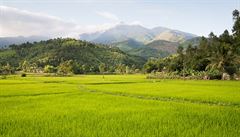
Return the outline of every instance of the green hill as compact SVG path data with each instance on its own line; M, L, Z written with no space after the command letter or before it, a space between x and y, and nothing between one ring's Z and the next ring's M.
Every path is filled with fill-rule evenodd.
M194 47L198 46L200 43L201 37L196 37L185 41L181 43L180 42L180 46L185 47L183 48L187 48L190 44L191 45Z
M169 55L169 53L164 51L159 51L155 49L149 47L145 47L143 48L133 49L128 51L127 53L131 55L134 55L142 57L146 59L153 57L156 58L160 58L165 57Z
M125 52L129 51L133 49L145 48L144 47L146 46L144 44L133 39L129 39L125 41L124 41L111 44L112 47L117 47L121 50Z
M45 41L38 42L32 43L26 43L19 45L12 45L7 49L0 49L0 65L6 65L8 62L11 66L18 67L21 62L27 61L31 64L35 64L39 67L43 67L49 65L56 67L62 62L66 61L71 60L81 65L87 66L94 71L94 70L98 69L99 65L103 63L110 67L115 67L120 64L124 64L129 66L133 65L137 67L141 67L145 63L145 59L135 56L126 54L117 48L110 48L106 46L101 45L73 39L57 39L53 39Z
M156 40L152 42L147 44L147 45L145 46L150 47L157 50L158 51L162 51L166 52L170 54L176 53L177 49L177 48L179 45L180 44L176 42L172 42L163 40Z
M117 47L121 50L131 55L139 56L144 58L146 59L152 57L165 57L170 54L169 53L163 50L156 50L156 49L149 46L144 45L144 44L133 39L130 39L122 42L118 42L110 45L112 46L110 47Z

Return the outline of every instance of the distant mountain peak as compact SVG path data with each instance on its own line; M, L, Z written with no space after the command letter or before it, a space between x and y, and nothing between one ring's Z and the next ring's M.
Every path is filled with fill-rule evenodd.
M150 29L146 28L139 24L126 24L122 22L115 26L103 32L89 33L82 34L80 35L80 39L104 44L109 44L118 42L125 41L129 39L133 39L140 42L145 43L149 43L155 40L164 40L172 42L182 42L188 39L192 38L197 37L196 35L189 33L171 29L163 27L157 27Z
M112 46L110 47L117 47L128 54L140 56L145 58L152 57L163 57L176 52L178 46L185 41L192 38L196 37L196 35L189 33L171 29L164 27L156 27L151 29L143 27L142 25L138 24L129 24L121 23L101 33L88 34L84 34L80 36L80 40L81 39L98 43L107 44Z

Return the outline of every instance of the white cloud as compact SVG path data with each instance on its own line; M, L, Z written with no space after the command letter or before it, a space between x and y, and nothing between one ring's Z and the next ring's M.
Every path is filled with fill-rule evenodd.
M41 13L36 13L5 6L0 6L0 37L22 36L27 36L38 35L52 37L76 37L76 38L82 33L93 32L98 31L102 31L112 27L117 24L113 23L109 23L98 25L93 25L83 26L76 23L70 21L66 21L60 18Z
M0 35L1 36L15 36L22 35L26 36L35 35L43 35L56 37L57 36L63 36L67 35L73 31L75 29L76 29L77 25L70 22L66 22L63 20L57 17L46 15L47 14L28 12L30 11L21 10L14 8L4 6L0 6L0 10L1 12L0 17L2 21L0 23L1 28Z
M95 13L97 13L97 14L105 18L115 22L120 22L120 19L115 15L109 12L107 12L103 11L105 12L99 11Z
M97 25L80 25L73 20L67 21L55 16L51 16L43 13L29 12L31 11L21 10L19 9L6 6L1 6L0 4L0 37L4 37L27 36L31 36L36 35L36 36L59 37L70 37L79 38L79 35L83 33L91 33L99 31L104 31L117 25L122 24L120 20L116 15L106 12L97 12L97 14L101 16L110 20L110 23L106 23ZM126 23L126 25L141 25L142 23L138 21L135 21L130 23Z

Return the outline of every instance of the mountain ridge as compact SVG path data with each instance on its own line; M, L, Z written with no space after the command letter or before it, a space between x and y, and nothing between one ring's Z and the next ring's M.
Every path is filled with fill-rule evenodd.
M190 39L196 37L197 37L197 35L177 30L167 28L163 27L156 27L151 29L144 27L140 25L135 25L119 24L114 27L102 32L90 33L86 33L79 35L79 36L81 40L85 40L97 43L108 44L110 44L125 41L129 39L133 39L137 41L141 42L145 44L151 42L155 40L165 40L173 42L182 42L184 38L184 40ZM169 35L167 38L163 38L165 33ZM175 37L180 37L183 39L179 39Z
M15 37L0 37L0 48L6 48L10 45L14 45L13 44L17 45L22 44L28 42L32 43L35 42L39 42L41 41L50 39L49 37L43 36L27 36L29 37L22 36L19 36Z
M176 53L178 46L183 45L188 43L184 42L187 41L197 37L197 35L181 31L163 27L157 27L150 29L144 27L140 25L133 25L121 24L102 32L90 33L86 33L82 34L78 37L82 40L90 41L95 43L99 43L112 46L113 47L117 47L121 50L129 54L134 55L140 56L145 58L154 57L164 57L170 54L172 54Z

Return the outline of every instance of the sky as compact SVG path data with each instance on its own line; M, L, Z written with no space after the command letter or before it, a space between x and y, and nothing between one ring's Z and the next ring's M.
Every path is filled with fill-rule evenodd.
M207 36L211 31L218 35L222 33L226 29L231 30L233 24L232 15L232 11L235 9L240 9L240 0L0 0L0 37L21 36L28 36L37 35L55 37L77 37L82 33L91 33L97 31L103 31L121 23L132 25L141 25L148 28L152 28L160 26L178 30L195 34L201 36Z

